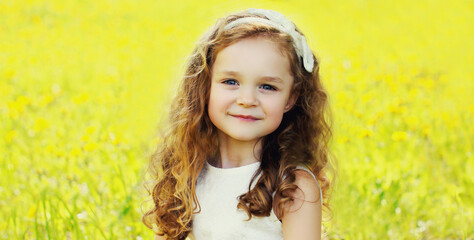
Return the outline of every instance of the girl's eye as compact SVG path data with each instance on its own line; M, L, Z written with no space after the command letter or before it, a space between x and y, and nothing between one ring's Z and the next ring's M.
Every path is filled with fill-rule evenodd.
M222 82L225 84L232 85L236 85L237 83L238 82L233 79L228 79Z
M266 90L268 90L275 91L276 89L276 88L270 85L266 84L262 85L262 88Z

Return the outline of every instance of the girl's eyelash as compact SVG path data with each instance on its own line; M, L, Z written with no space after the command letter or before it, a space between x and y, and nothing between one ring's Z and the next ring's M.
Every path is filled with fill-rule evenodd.
M225 80L221 82L228 85L233 85L238 84L236 80L234 79L225 79ZM278 89L273 86L268 84L262 84L262 87L264 87L268 86L270 88L263 88L266 90L275 91Z
M269 89L264 89L267 90L276 91L277 89L271 85L265 84L261 85L263 86L267 86L271 88Z
M227 79L225 80L221 83L228 84L228 82L232 82L237 83L237 81L233 79ZM230 84L233 85L235 84Z

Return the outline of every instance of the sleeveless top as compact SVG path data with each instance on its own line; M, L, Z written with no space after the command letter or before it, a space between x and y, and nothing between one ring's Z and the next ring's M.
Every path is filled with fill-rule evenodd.
M237 208L238 198L241 194L248 192L251 179L260 166L260 162L254 163L239 167L231 168L218 168L213 166L206 162L206 163L196 182L196 194L200 207L200 212L193 215L193 224L191 234L189 239L204 240L262 240L283 240L281 223L272 210L269 217L262 217L252 216L251 220L247 221L248 217L245 211ZM320 190L320 200L322 205L322 194L320 186L317 180L311 171L304 167L299 166L297 169L305 170L313 176L317 183Z

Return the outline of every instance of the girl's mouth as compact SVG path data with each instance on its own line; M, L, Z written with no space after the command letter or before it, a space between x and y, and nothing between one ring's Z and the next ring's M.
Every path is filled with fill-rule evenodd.
M233 117L246 121L254 121L259 120L259 119L253 116L249 115L232 115Z

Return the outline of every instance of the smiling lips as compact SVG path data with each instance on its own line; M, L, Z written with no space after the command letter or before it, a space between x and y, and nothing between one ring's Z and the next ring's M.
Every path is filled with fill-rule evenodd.
M260 120L260 119L255 117L251 115L231 115L234 117L241 119L245 121L253 121Z

